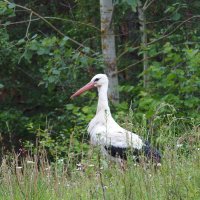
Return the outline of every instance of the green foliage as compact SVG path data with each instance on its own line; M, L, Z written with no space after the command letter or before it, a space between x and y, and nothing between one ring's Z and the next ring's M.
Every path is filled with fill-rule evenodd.
M96 68L102 69L103 65L101 57L97 54L90 56L86 55L90 52L90 48L85 48L80 52L72 49L69 45L67 36L62 39L60 39L54 36L42 39L38 38L37 35L33 35L32 40L26 42L25 50L21 58L23 58L30 63L37 58L40 62L44 63L44 66L40 68L40 72L42 76L42 80L40 81L39 85L44 85L50 89L54 89L56 85L70 84L71 80L76 80L81 70L86 71L92 66L96 66Z
M101 157L95 161L90 158L89 153L86 160L79 164L77 169L71 168L60 159L56 162L51 164L46 160L45 151L41 154L37 154L33 157L28 156L19 165L18 161L18 157L14 157L10 163L8 157L4 157L0 168L1 179L0 190L0 199L7 199L13 198L19 200L25 197L33 200L38 199L50 199L54 200L61 199L110 199L143 199L148 200L155 199L159 199L163 200L168 199L199 199L200 195L199 191L200 187L200 152L197 148L190 151L190 156L187 157L179 154L175 149L167 149L164 153L162 166L157 169L150 165L139 165L131 163L127 163L126 170L122 171L118 165L110 162ZM98 157L98 150L96 154Z
M15 62L16 64L18 53L16 50L15 45L14 47L13 42L9 41L9 35L5 29L0 29L0 39L1 37L0 44L0 64L1 66L5 65L9 63L9 70L13 70L13 66ZM0 69L4 72L5 70L4 68Z
M48 25L33 14L29 25L30 12L24 12L14 3L6 3L0 0L0 69L0 131L3 147L1 151L14 149L18 153L20 148L32 149L34 154L38 147L46 149L51 160L63 159L65 163L68 153L77 160L81 159L89 147L86 126L95 114L97 98L95 92L87 93L73 102L68 99L74 91L89 81L94 74L103 72L104 65L101 53L100 32L99 1L88 0L72 1L67 3L54 1L49 2L42 0L39 4L35 1L27 1L25 5L43 16L48 16L47 20L66 36L62 37ZM181 137L183 133L199 123L200 54L199 49L199 39L200 28L198 24L191 20L187 21L188 17L199 14L199 6L196 0L193 4L180 1L152 2L145 11L147 22L147 33L149 45L145 48L140 46L141 33L139 27L137 12L137 0L115 1L115 7L113 15L113 24L115 28L117 60L119 72L120 92L120 105L111 105L114 118L124 127L141 135L145 138L162 147L170 143L172 147L177 137ZM148 70L143 71L141 59L144 52L148 54ZM144 89L142 76L146 73L149 78L148 87ZM78 46L68 39L69 37L83 44L84 48ZM24 1L20 0L16 2L24 6ZM179 26L184 20L187 22ZM141 1L143 6L146 1Z
M72 159L77 160L84 156L86 151L88 148L88 139L87 132L85 124L89 123L89 122L92 117L95 110L94 106L91 107L87 106L82 107L78 107L72 104L66 104L64 109L65 113L57 118L57 123L53 123L47 119L46 123L42 125L36 121L33 121L25 125L29 133L34 135L38 138L37 145L35 145L35 141L26 141L24 144L25 148L35 154L39 149L45 149L48 153L49 158L52 160L63 159L65 162L67 157L70 153Z
M4 1L1 1L0 4L0 16L6 17L4 16L8 17L12 17L15 16L14 7L15 9L15 3L8 3Z
M2 156L3 155L10 152L16 150L14 151L19 152L19 148L17 149L16 147L20 146L22 138L23 138L23 140L29 139L29 140L34 136L27 136L26 124L30 121L29 120L26 116L25 117L21 111L13 109L9 109L5 110L1 110L0 117L0 141L1 145L0 152L0 160ZM17 129L17 134L16 132Z
M143 92L139 104L139 108L145 110L152 109L150 108L157 107L158 102L165 102L174 105L180 116L185 116L189 113L189 117L198 117L199 96L199 81L200 71L198 67L200 63L199 54L198 48L194 49L191 49L187 47L180 50L173 47L170 43L166 43L163 50L165 56L162 62L163 63L153 62L148 71L151 81L147 92ZM188 112L189 110L193 110L192 113Z
M138 1L139 0L116 0L113 2L117 5L118 3L119 5L122 4L126 4L130 6L133 12L136 12Z

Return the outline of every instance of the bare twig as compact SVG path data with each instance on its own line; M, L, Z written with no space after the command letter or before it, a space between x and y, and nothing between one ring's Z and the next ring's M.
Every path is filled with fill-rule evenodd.
M171 21L173 20L166 17L163 18L158 20L152 21L147 21L146 24L152 24L158 23L162 22ZM181 21L176 21L179 22Z
M31 11L29 21L26 32L26 36L25 36L29 41L29 37L28 34L31 22L32 16L33 13Z
M58 29L51 23L46 19L36 12L31 9L21 5L17 4L15 4L15 6L23 9L29 12L33 12L31 13L38 17L42 20L47 24L55 31L60 35L63 37L67 37L70 41L79 46L83 48L85 48L85 46L81 43L67 36L62 32ZM10 4L12 2L5 0L4 1ZM92 49L91 51L94 53L94 52Z
M93 28L100 32L100 29L99 28L92 25L93 24L84 23L79 21L75 21L70 19L65 19L57 17L45 16L47 17L43 17L44 19L57 20L64 21L68 22L75 23L90 27L91 28ZM11 22L8 24L0 24L0 26L5 26L19 24L26 23L30 21L30 20L21 20L23 21ZM42 19L40 18L34 18L33 20L32 18L31 22L38 21Z
M148 43L146 44L149 45L150 45L159 41L165 38L166 38L172 34L177 30L185 23L191 20L192 19L196 18L200 18L200 15L197 15L193 16L183 21L173 30L167 34L166 34L159 38ZM162 53L163 52L158 52L156 55L148 57L130 65L121 70L119 70L116 72L117 74L122 72L130 68L131 67L132 67L146 60L148 60L152 58L157 56L158 55ZM140 46L136 47L133 49L136 50L140 48ZM122 54L124 55L127 51Z
M93 36L93 37L88 38L81 43L84 44L87 42L87 41L95 39L97 36ZM81 48L79 47L75 50L79 50Z
M147 1L149 0L147 0L144 5L143 8L143 10L147 10L147 8L156 0L153 0L149 2Z
M143 9L145 9L146 5L148 4L149 0L145 0L147 1L144 3Z
M147 46L148 46L157 42L159 42L159 41L164 39L168 37L178 30L179 28L187 22L191 20L196 18L200 18L200 15L196 15L194 16L193 16L183 21L178 25L170 32L166 34L165 34L159 38L152 41L148 43L147 42ZM126 50L120 54L117 58L118 61L123 55L124 55L130 51L128 50ZM139 49L140 48L142 47L140 46L136 46L138 47L134 47L133 50L134 51Z
M122 72L138 64L150 59L155 57L161 54L162 52L163 54L162 50L161 52L159 52L155 55L145 58L137 62L130 65L129 65L123 69L121 70L119 70L113 74L117 74Z
M170 32L169 33L164 35L157 39L152 41L153 42L149 42L148 45L152 44L161 40L169 36L175 32L184 24L192 19L196 18L200 18L200 15L196 15L194 16L193 16L183 21L175 28Z

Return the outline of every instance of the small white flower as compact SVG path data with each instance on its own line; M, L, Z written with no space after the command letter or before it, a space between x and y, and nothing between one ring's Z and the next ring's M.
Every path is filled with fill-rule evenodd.
M82 165L83 164L79 163L75 165L77 165L77 167L82 167Z
M157 167L161 167L162 166L161 163L157 163Z
M183 144L177 144L176 146L179 148L183 146Z
M27 161L27 164L34 164L36 162L31 161Z
M60 159L56 162L58 162L58 164L63 164L64 160L65 159Z

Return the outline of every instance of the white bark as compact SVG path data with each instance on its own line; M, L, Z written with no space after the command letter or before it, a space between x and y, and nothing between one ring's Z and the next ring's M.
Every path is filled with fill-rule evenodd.
M116 73L117 72L116 59L115 43L115 39L112 22L113 9L114 9L113 5L112 0L100 0L100 4L101 24L101 34L102 52L103 54L106 67L105 72L108 76L109 80L109 85L108 94L110 98L113 103L118 103L119 101L118 81L118 77Z
M148 59L147 61L148 56L146 51L147 45L147 36L146 19L145 12L142 6L142 5L141 1L138 1L138 15L140 26L140 30L142 35L141 36L141 44L144 49L143 50L143 74L144 72L143 79L143 85L145 89L148 85L149 77L148 79L148 74L146 72L148 68Z

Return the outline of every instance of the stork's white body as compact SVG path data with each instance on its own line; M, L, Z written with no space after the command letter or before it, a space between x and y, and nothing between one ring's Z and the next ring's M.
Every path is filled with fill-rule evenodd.
M103 110L99 112L98 112L89 124L88 131L89 135L90 133L91 143L94 145L103 145L107 146L111 145L112 146L125 148L132 147L138 150L142 148L143 144L141 138L137 135L120 127L114 120L111 115L107 110Z
M108 86L108 82L101 86L102 87L97 87L98 89L98 102L96 114L89 124L88 128L88 132L90 135L91 144L96 145L100 145L102 146L102 150L104 150L103 146L111 146L123 148L128 148L130 147L138 150L142 148L143 144L143 142L141 138L137 135L131 132L124 129L118 125L112 117L108 103L108 98L107 94Z
M77 91L72 97L72 98L79 95L85 91L94 87L97 87L98 91L98 102L96 114L94 118L90 122L88 126L88 131L91 140L91 144L95 145L99 145L104 153L110 157L115 156L125 150L130 148L131 149L138 151L143 149L147 157L152 158L153 156L156 160L160 161L160 156L158 151L153 149L149 144L143 142L143 140L136 134L126 130L118 125L112 117L109 106L107 93L108 87L108 77L104 74L98 74L94 76L90 82L82 88ZM119 151L115 153L106 151L109 148L113 148L110 150Z
M124 129L118 125L112 117L109 107L105 107L101 104L101 100L99 100L99 104L102 106L99 108L98 106L97 112L95 116L91 121L89 124L88 129L88 133L90 134L91 144L96 145L100 145L109 146L109 145L117 147L125 148L132 147L137 149L141 149L143 145L141 138L137 135L131 132Z

